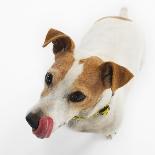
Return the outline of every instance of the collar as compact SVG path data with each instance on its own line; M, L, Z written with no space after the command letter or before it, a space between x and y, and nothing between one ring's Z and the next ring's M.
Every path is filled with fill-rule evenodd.
M100 116L98 115L105 117L108 115L109 115L110 109L110 107L112 103L112 99L114 95L114 94L111 90L107 90L104 94L105 94L103 98L103 96L101 97L96 105L90 113L91 114L89 114L86 116L82 116L78 115L73 117L74 120L82 120L90 118ZM103 103L106 103L104 107L103 108Z
M89 117L86 117L78 115L73 117L72 119L80 121L78 120L82 120L87 119L92 117L96 117L100 115L100 116L104 116L103 117L108 115L110 111L110 105L108 104L101 109L99 110L101 111L99 111L93 115Z

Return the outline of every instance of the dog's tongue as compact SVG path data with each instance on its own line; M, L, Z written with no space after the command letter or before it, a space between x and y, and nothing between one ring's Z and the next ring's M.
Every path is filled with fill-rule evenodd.
M40 119L38 128L35 130L33 130L33 134L34 134L39 138L48 138L50 135L52 131L53 126L53 122L52 118L46 116L42 116L44 117L40 117L42 118Z

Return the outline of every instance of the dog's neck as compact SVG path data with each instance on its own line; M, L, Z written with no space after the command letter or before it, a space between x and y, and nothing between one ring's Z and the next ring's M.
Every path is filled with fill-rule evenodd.
M80 112L79 115L79 116L88 118L96 114L97 113L106 106L109 105L109 106L111 105L113 93L112 93L111 89L108 89L104 91L104 95L101 95L101 96L98 100L96 105L92 108L87 109Z

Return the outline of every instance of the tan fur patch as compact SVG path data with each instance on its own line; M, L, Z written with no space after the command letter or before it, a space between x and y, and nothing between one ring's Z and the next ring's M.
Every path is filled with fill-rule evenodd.
M73 53L67 52L65 53L59 53L59 55L56 60L55 62L49 70L50 73L53 74L53 78L52 85L49 87L46 86L46 83L45 86L45 87L41 95L41 96L45 96L49 94L49 93L52 89L54 87L64 78L66 74L73 64L74 60Z
M113 18L121 20L130 21L131 22L133 20L119 16L106 16L108 17L103 17L97 20L96 22L100 21L104 19L111 18Z
M95 106L99 98L105 89L111 88L114 93L118 88L119 88L125 85L129 80L133 78L133 74L127 69L124 67L117 64L113 62L103 62L99 57L93 56L86 59L81 59L79 63L83 63L84 65L83 71L81 74L73 84L73 90L71 91L79 91L83 92L86 96L86 99L80 103L72 105L75 106L73 107L80 109L78 110L83 110ZM102 79L103 71L105 76L105 77L110 76L110 80L107 78ZM109 67L107 66L110 66L110 70L106 71L104 68L104 66L108 69ZM107 83L108 87L105 85L104 85L103 81ZM110 75L108 72L110 71Z
M52 69L59 71L59 77L57 77L57 81L58 81L62 80L67 72L71 67L74 61L73 54L71 53L66 53L61 56L59 54L59 56L56 60L54 64L52 65Z
M80 60L81 61L79 62L84 64L83 72L81 74L73 84L73 90L71 91L77 91L77 90L81 91L87 96L85 100L83 102L76 104L72 105L75 107L81 110L86 109L93 106L97 103L97 101L104 89L103 86L101 79L101 74L99 66L101 65L103 61L99 58L94 56L90 57L89 58Z
M55 55L55 62L49 70L48 72L50 72L53 76L52 84L48 87L45 83L45 87L41 95L41 96L45 96L49 94L49 93L52 89L54 87L63 79L68 71L71 67L74 61L73 52L75 46L74 43L70 37L62 32L55 29L50 29L47 34L45 39L43 47L45 47L50 43L52 42L53 44L53 51Z

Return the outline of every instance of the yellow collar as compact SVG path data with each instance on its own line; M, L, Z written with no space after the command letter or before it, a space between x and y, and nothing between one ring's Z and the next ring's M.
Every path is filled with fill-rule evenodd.
M98 115L105 117L109 114L110 110L110 105L111 105L114 94L114 92L112 92L112 94L110 98L110 101L102 108L97 112L93 114L92 115L87 117L88 116L80 116L78 115L73 117L72 119L77 120L82 120L90 118L100 116Z
M110 111L110 107L108 103L107 105L106 105L96 113L89 117L80 116L78 115L79 116L74 116L73 119L75 120L79 120L77 121L81 120L86 119L93 117L99 116L99 115L103 116L107 116L108 115Z

